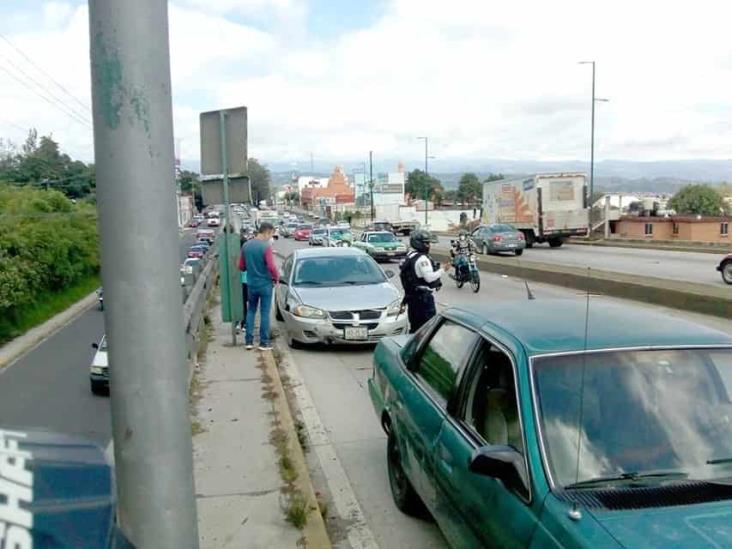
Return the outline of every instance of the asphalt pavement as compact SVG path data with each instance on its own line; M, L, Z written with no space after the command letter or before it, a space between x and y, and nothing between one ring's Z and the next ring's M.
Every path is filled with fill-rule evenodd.
M532 261L565 265L646 276L714 285L725 285L716 269L723 255L712 254L649 249L564 244L561 248L551 248L546 244L538 244L525 251L520 260L525 263ZM450 237L440 236L438 246L448 248ZM512 254L501 254L508 257Z
M106 447L111 438L111 423L108 397L92 395L89 385L89 368L95 351L90 345L100 340L104 332L104 315L96 307L84 313L62 329L8 366L0 370L0 425L4 427L37 428L64 433L81 435ZM185 259L187 249L195 240L195 229L185 229L181 236L180 254L181 262Z
M382 549L410 547L445 547L445 540L434 523L408 517L397 510L391 499L386 470L386 438L374 413L368 393L367 380L371 373L373 347L332 347L320 346L303 350L289 350L288 355L295 364L308 391L323 427L359 504L366 522L375 540ZM481 291L474 295L468 286L458 290L450 279L444 278L444 288L436 295L439 308L481 303L489 307L493 301L526 299L526 289L522 280L489 273L481 273ZM729 320L657 307L669 315L685 318L732 333L732 324ZM531 283L531 288L537 299L552 298L585 298L576 291L540 284ZM275 244L275 250L286 256L294 250L308 245L281 238ZM341 493L346 488L341 484L330 486L332 492ZM397 263L383 263L383 267L398 271ZM284 331L284 324L279 323L279 329Z

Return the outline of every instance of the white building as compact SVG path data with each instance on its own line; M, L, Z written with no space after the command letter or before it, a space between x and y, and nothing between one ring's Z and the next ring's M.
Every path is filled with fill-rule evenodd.
M304 188L308 187L312 187L323 188L327 187L329 182L329 178L323 178L311 176L299 176L297 179L297 190L300 194Z

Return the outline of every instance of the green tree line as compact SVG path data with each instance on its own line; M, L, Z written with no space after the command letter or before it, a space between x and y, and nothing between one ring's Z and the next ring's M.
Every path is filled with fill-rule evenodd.
M416 169L408 173L405 191L414 199L423 200L426 196L438 206L445 202L458 203L464 205L479 205L482 201L483 183L504 179L503 174L490 174L481 182L480 178L474 173L467 173L463 174L456 189L445 190L439 179L418 169Z
M30 187L21 187L0 182L0 343L19 334L27 310L43 303L52 296L82 283L97 275L100 266L99 247L95 208L87 203L75 203L61 192Z
M31 129L24 143L19 149L9 143L0 143L0 180L23 186L32 186L57 190L69 197L76 199L86 197L95 191L95 174L94 165L75 160L60 151L59 144L50 136L39 136L35 129Z

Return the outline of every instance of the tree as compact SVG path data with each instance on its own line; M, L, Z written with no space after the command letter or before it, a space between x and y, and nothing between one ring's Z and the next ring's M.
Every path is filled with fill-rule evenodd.
M669 206L679 214L686 215L718 216L726 211L726 205L722 196L717 190L707 185L699 184L683 186L669 201Z
M424 200L426 192L428 199L433 199L436 203L440 203L442 199L443 188L441 182L436 178L427 174L423 170L416 169L408 173L405 189L408 194L414 199Z
M253 198L252 202L256 204L261 200L269 199L270 195L270 186L271 176L267 167L254 158L250 158L248 161L248 170L250 179Z
M296 191L293 191L285 193L284 198L286 202L290 205L297 203L299 203L300 197L299 198L299 193Z
M199 174L186 170L181 170L178 177L181 191L183 193L189 193L194 194L201 191L201 186Z
M495 174L491 173L489 173L489 174L484 180L484 182L491 182L500 180L505 179L504 175L500 173Z
M461 203L468 203L473 204L478 202L482 197L482 185L478 177L472 173L466 173L460 178L457 194L457 196Z

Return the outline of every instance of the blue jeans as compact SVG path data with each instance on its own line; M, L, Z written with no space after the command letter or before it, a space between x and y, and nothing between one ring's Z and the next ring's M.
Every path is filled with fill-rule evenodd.
M269 285L265 287L253 287L249 284L248 291L246 326L246 334L245 343L249 345L253 344L254 336L254 325L256 313L258 308L260 309L260 345L265 346L269 345L270 319L270 315L273 292L273 286Z

